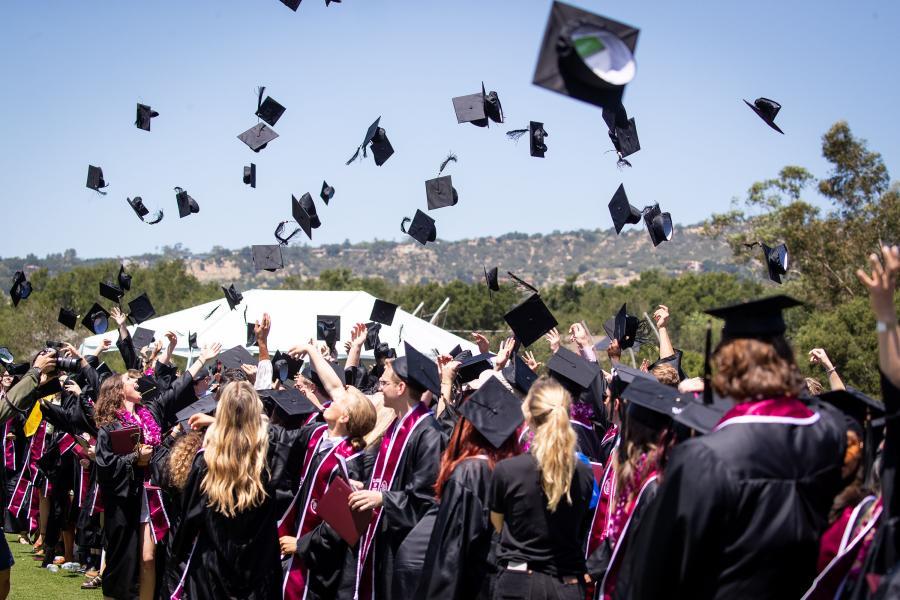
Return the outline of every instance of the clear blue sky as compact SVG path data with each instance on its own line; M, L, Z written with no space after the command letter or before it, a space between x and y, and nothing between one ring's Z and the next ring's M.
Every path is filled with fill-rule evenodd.
M0 56L4 84L0 96L3 232L0 236L0 256L42 255L74 247L80 256L126 256L180 243L196 251L271 242L276 222L290 217L290 194L313 193L323 222L312 243L408 238L398 230L401 218L425 207L424 184L450 149L460 158L449 170L461 198L457 206L434 211L439 237L450 240L515 231L542 232L611 226L606 204L620 182L624 184L634 205L658 202L681 224L698 222L786 164L799 164L825 176L819 138L835 120L843 119L896 169L900 155L900 35L900 3L891 0L717 1L578 1L574 4L638 27L637 75L624 96L630 114L636 117L643 150L632 157L633 169L617 170L599 109L531 85L539 45L551 3L547 0L345 0L326 9L323 0L304 0L296 14L276 0L159 0L154 2L22 0L4 3ZM500 95L508 123L487 130L456 123L450 97L477 92L482 81ZM235 137L256 122L254 87L261 84L288 109L275 129L282 136L256 155ZM379 114L397 153L380 169L371 161L344 166L370 124ZM527 139L514 146L502 133L533 120L546 122L549 150L544 160L529 157ZM773 132L740 101L770 96L784 104L778 120L786 136ZM140 223L124 200L139 194L151 210L162 206L167 217L155 227ZM101 165L111 186L104 198L85 188L87 164ZM201 213L179 220L173 186L183 186L200 204ZM135 102L148 103L160 112L149 134L133 127ZM242 166L256 162L259 182L255 191L241 183ZM338 190L330 206L322 206L317 195L324 178Z

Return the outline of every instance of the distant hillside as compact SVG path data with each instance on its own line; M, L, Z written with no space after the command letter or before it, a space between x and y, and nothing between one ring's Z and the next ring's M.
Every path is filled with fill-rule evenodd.
M194 253L180 246L165 248L161 254L81 260L73 250L39 259L35 256L0 259L0 276L10 279L14 271L25 266L28 272L45 266L52 274L80 265L92 264L106 260L120 260L148 265L163 259L180 258L186 262L189 271L202 281L235 282L243 289L278 286L285 276L315 277L325 269L348 268L357 276L379 276L398 283L421 283L457 280L472 281L483 276L482 266L499 266L541 286L563 282L567 275L577 274L579 282L591 281L613 285L626 284L644 270L657 269L672 274L690 271L716 271L739 272L747 268L734 262L727 244L701 236L699 226L677 227L673 240L654 249L645 230L636 228L617 236L613 229L527 235L519 233L449 242L440 240L423 247L414 242L392 242L382 241L315 246L294 245L283 248L285 268L274 273L254 270L249 247L233 250L217 247L208 253Z

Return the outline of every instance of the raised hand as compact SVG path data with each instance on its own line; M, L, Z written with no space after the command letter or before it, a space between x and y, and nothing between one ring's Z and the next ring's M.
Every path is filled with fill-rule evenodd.
M509 360L515 347L515 338L511 336L501 342L498 353L494 361L495 369L499 370L505 367Z
M670 314L667 306L660 304L657 310L653 314L653 318L656 323L657 328L666 328L668 324Z
M242 364L241 369L244 373L250 382L250 383L255 384L256 380L257 370L257 365Z
M76 396L80 396L82 392L81 388L73 379L68 379L64 385L64 389L68 392Z
M525 351L522 356L523 360L530 370L536 373L543 363L537 361L534 357L533 352Z
M478 332L472 332L472 337L479 349L479 353L483 354L489 351L490 346L489 341L482 333Z
M451 383L455 380L458 370L461 365L461 362L455 360L449 355L444 354L438 356L436 360L440 376L442 382Z
M103 352L107 350L111 347L112 343L111 339L103 338L100 342L97 347L93 352L93 356L98 356Z
M256 321L254 329L258 344L260 342L264 343L266 342L271 329L271 319L269 313L264 313L262 317L261 321Z
M592 337L586 326L582 322L578 322L571 325L569 329L570 338L572 342L579 346L579 348L592 347L593 343Z
M198 359L200 363L204 364L208 362L217 356L221 351L222 347L220 343L215 343L210 345L204 345L199 354Z
M561 343L560 335L557 329L553 327L545 336L545 337L549 343L551 353L555 354L559 350Z
M124 314L117 305L110 310L110 315L116 323L120 326L124 324L127 318L125 314Z
M351 330L351 344L359 346L363 346L365 342L368 330L365 323L356 323ZM349 350L349 346L347 349Z
M644 358L641 363L640 367L640 371L645 372L649 372L650 362L648 359Z
M810 364L819 364L828 371L833 370L833 365L825 350L821 348L814 348L809 353L809 360Z
M38 368L42 374L48 374L56 369L56 350L49 351L51 352L42 353L36 358L33 364L33 367Z
M872 271L870 276L860 268L857 272L857 276L862 284L867 288L873 310L878 321L889 323L896 321L896 314L893 301L893 297L897 282L898 273L900 273L900 249L896 246L882 246L882 254L884 265L875 252L869 256Z

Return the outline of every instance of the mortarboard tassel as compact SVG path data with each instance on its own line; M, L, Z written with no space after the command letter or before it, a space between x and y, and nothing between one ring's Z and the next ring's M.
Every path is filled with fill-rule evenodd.
M519 129L508 131L506 133L507 137L512 140L518 142L519 138L520 138L524 135L529 133L529 129Z
M291 234L284 238L281 234L284 232L284 226L290 221L283 221L278 224L274 234L280 245L287 245L294 236L301 231L301 228L296 228Z
M265 86L261 86L257 88L258 99L258 103L257 114L261 108L262 103L263 101L263 97L265 90Z
M346 161L345 165L349 165L356 161L359 155L361 146L360 148L359 146L356 150L356 151L352 157L347 161Z
M148 220L144 221L146 223L152 225L159 223L163 218L164 214L162 210L158 210L155 216L152 220Z
M620 170L625 167L627 167L631 168L632 166L633 165L619 154L619 157L617 161L617 166Z
M517 287L518 287L524 291L530 291L536 294L540 294L539 293L538 289L521 279L508 270L507 274L515 281Z
M450 152L441 164L439 169L438 176L440 176L442 172L447 166L451 162L458 162L457 156L451 152Z

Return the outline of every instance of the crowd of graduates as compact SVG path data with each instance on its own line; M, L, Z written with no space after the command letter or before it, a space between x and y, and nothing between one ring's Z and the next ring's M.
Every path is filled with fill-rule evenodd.
M886 247L858 277L869 291L879 344L882 400L874 399L844 383L822 349L812 349L808 359L823 366L830 389L800 375L781 314L798 303L783 295L707 311L723 321L721 342L709 351L704 376L687 377L667 329L670 313L663 305L652 315L659 334L660 360L637 368L621 361L622 350L633 344L634 328L614 324L604 358L584 323L538 332L553 351L545 368L520 346L535 330L522 324L493 353L485 336L474 334L479 354L457 348L425 354L409 339L398 349L374 339L375 363L365 366L359 356L372 335L364 322L353 327L340 364L334 338L306 342L269 354L270 316L255 323L256 359L243 346L227 350L211 343L182 373L172 362L177 336L138 349L119 310L111 311L120 333L115 343L128 370L116 374L101 359L111 340L86 357L70 344L44 349L26 364L4 363L0 408L4 432L4 528L12 543L33 543L35 561L48 570L84 571L83 589L101 588L104 598L474 599L479 598L891 598L900 595L895 487L898 440L893 419L900 406L900 338L893 300L900 260L898 247ZM6 545L0 547L4 597L9 592L12 557Z

